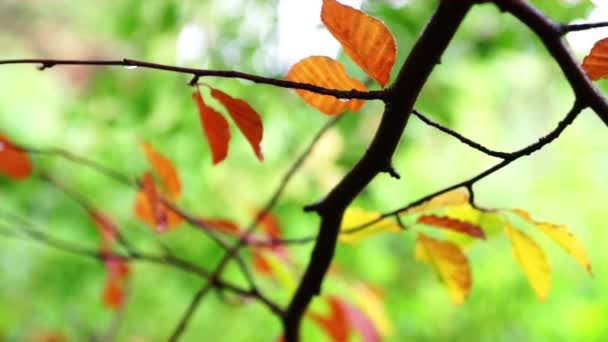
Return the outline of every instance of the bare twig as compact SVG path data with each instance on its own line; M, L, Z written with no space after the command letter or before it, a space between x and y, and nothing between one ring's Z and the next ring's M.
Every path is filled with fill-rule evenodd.
M87 60L65 59L12 59L0 60L0 65L21 64L34 64L39 65L39 70L43 70L61 65L75 65L108 66L137 67L193 75L193 80L189 82L192 85L197 83L199 78L207 77L234 78L248 80L260 84L264 84L284 88L305 90L320 94L333 96L337 98L346 99L384 100L386 96L385 90L371 91L343 90L325 88L311 84L271 78L230 70L213 70L190 68L161 64L125 58L116 60Z
M416 110L413 110L413 114L426 124L439 130L457 139L463 143L490 156L505 159L509 154L505 152L495 151L488 148L483 145L476 142L464 136L459 133L436 122L427 117Z
M563 24L559 26L559 31L561 35L571 32L588 30L592 29L608 27L608 22L597 22L595 23L572 24Z

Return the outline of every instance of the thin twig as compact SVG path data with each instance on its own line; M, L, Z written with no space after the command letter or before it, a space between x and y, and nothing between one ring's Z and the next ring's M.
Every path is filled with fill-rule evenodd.
M213 272L212 279L216 276L219 277L230 259L235 255L242 246L251 242L249 237L257 227L265 215L269 214L277 203L289 182L295 174L301 167L316 145L323 135L340 120L343 116L337 116L326 123L317 133L304 151L298 157L280 181L278 186L261 211L254 219L237 241L226 253ZM169 341L177 341L185 330L193 314L205 295L208 293L211 288L209 280L194 295L187 309L180 319ZM275 313L282 317L282 310L277 307ZM251 291L259 292L253 285Z
M210 77L233 78L248 80L260 84L264 84L282 88L307 90L308 91L320 94L333 96L337 98L346 99L384 100L387 94L385 90L371 91L343 90L325 88L311 84L272 78L264 77L243 72L228 70L213 70L182 67L155 63L125 58L126 59L96 60L58 59L12 59L0 60L0 65L21 64L38 64L40 71L61 65L113 66L132 67L137 67L150 69L167 71L177 73L189 74L194 77L190 84L196 84L201 77Z
M413 114L426 124L439 130L457 139L463 143L487 155L503 159L507 158L509 154L505 152L495 151L488 148L483 145L476 142L464 136L459 133L436 122L427 117L416 110L413 110Z
M567 33L571 32L587 30L593 29L600 28L608 27L608 22L595 22L595 23L573 24L563 24L559 27L559 31L561 35L567 34Z

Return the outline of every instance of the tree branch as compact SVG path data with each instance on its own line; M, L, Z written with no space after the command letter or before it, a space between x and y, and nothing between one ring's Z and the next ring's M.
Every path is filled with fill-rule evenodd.
M439 63L440 57L472 4L446 0L442 1L402 67L393 86L389 88L384 115L374 138L365 154L351 170L330 192L324 200L308 208L317 212L321 218L319 236L313 249L312 255L303 277L289 305L283 322L286 342L299 341L299 328L302 317L312 298L320 292L322 282L333 257L340 225L345 208L367 185L376 175L391 166L391 158L398 144L419 93L435 65Z
M597 22L595 23L573 24L563 24L559 26L559 31L561 35L567 34L567 33L571 32L588 30L592 29L608 27L608 22Z
M50 68L61 65L116 66L152 69L192 75L195 78L188 84L195 85L199 78L206 77L234 78L246 80L256 83L269 85L282 88L307 90L315 93L332 96L343 99L385 100L387 94L385 90L371 91L343 90L331 89L318 86L311 84L271 78L251 74L237 71L227 70L214 70L190 68L149 62L125 58L121 60L87 60L65 59L12 59L0 60L0 65L21 64L38 64L41 71Z
M559 66L567 79L578 100L583 105L591 107L603 122L608 126L608 104L597 88L593 85L565 45L561 39L562 34L560 26L546 17L528 2L521 0L493 0L494 4L502 10L508 12L530 28L541 40L547 49Z

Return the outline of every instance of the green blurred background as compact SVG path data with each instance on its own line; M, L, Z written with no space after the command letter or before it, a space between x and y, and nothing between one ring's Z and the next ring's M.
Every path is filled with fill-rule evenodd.
M590 279L562 250L541 238L554 270L552 290L546 303L538 304L502 235L479 244L467 252L473 263L473 291L464 306L454 306L431 269L413 260L414 234L381 234L356 245L339 245L335 262L348 277L383 289L386 309L394 327L390 341L596 341L608 339L608 295L608 261L603 252L608 239L606 178L608 174L606 127L588 110L553 145L500 171L477 185L476 201L485 207L526 208L535 218L568 225L585 246L593 262L594 277ZM18 142L35 147L59 147L91 158L135 178L148 168L136 138L148 140L177 165L185 191L179 204L198 215L227 217L244 225L276 188L279 178L328 118L305 105L293 92L234 80L204 78L206 82L248 102L261 113L264 124L264 163L257 162L244 138L234 130L228 160L213 168L184 75L150 70L128 70L118 67L56 67L40 73L33 65L0 67L0 130ZM294 61L307 55L338 52L318 23L319 1L212 0L79 2L3 0L0 4L0 58L131 58L203 68L232 69L280 78ZM509 151L528 144L552 129L573 103L572 91L538 40L515 20L488 5L474 7L422 93L416 107L433 118L494 149ZM75 342L106 331L115 314L102 306L100 295L105 276L103 264L36 244L0 236L0 340L21 341L56 332ZM398 181L381 174L353 205L371 210L388 211L485 169L495 161L412 119L393 162L403 178ZM381 117L381 104L369 102L358 115L349 113L324 138L292 183L275 211L287 238L315 234L318 220L300 208L322 197L364 152ZM117 338L127 341L158 341L168 337L201 281L178 271L145 264L134 264L131 289ZM25 215L50 234L94 248L99 240L92 224L78 205L36 177L17 183L0 178L1 209ZM141 248L155 250L155 235L131 215L134 192L86 168L51 157L34 157L36 170L47 172L114 217L125 234ZM280 323L259 304L231 305L211 294L199 308L183 341L270 341L280 334ZM438 1L420 0L398 1L372 0L361 3L365 12L381 18L397 37L398 64L402 62ZM210 267L220 259L222 251L197 232L183 227L159 238L191 261ZM563 23L588 18L594 9L591 1L536 1L531 1L552 18ZM568 36L580 60L599 33ZM284 303L287 298L273 283L260 278L264 290ZM302 266L306 264L311 245L289 249ZM316 327L306 321L304 325L306 340L325 340ZM363 79L363 74L341 53L337 54L351 74ZM341 286L328 277L325 288L330 293L339 293ZM242 283L235 269L229 269L229 279ZM594 18L608 9L596 8Z

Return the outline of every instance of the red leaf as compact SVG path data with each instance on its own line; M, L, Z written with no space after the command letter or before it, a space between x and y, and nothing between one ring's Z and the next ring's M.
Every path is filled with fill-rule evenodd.
M163 204L160 200L156 187L151 174L147 172L144 175L142 179L142 190L146 197L148 204L151 209L152 214L154 219L154 224L157 228L157 231L162 232L167 229L168 223L167 214Z
M176 170L171 161L155 150L153 146L144 141L140 141L140 145L144 151L145 155L152 167L159 177L170 198L174 200L180 196L181 192L181 184Z
M281 231L280 226L277 219L270 213L266 212L267 213L261 212L256 215L259 220L259 224L262 228L265 233L274 240L278 240L281 239Z
M21 180L26 178L31 174L32 166L27 154L11 143L7 137L0 133L0 173L14 180Z
M228 146L230 138L230 132L228 123L223 116L212 108L206 105L198 89L192 96L197 106L202 127L211 150L212 156L213 164L218 164L226 158L228 150Z
M115 243L117 235L117 230L116 226L109 217L98 211L92 210L89 211L89 215L94 222L101 236L100 249L102 253L110 253L112 249L112 245Z
M349 333L350 333L348 317L341 300L333 296L326 298L330 308L329 313L323 316L317 313L307 313L309 318L319 325L319 327L325 331L332 341L337 342L344 342L348 341Z
M417 223L424 224L450 230L469 235L470 236L481 239L486 239L484 231L478 226L470 223L447 217L441 217L433 215L423 215L418 218Z
M128 264L123 260L113 257L109 257L104 260L107 275L105 287L103 294L103 301L106 306L112 309L118 309L123 303L125 295L125 287L129 272Z
M211 88L211 96L218 100L226 109L240 130L249 142L259 160L263 162L263 156L260 145L263 135L263 127L261 119L258 113L246 102L240 99L236 99L221 91L213 88Z

